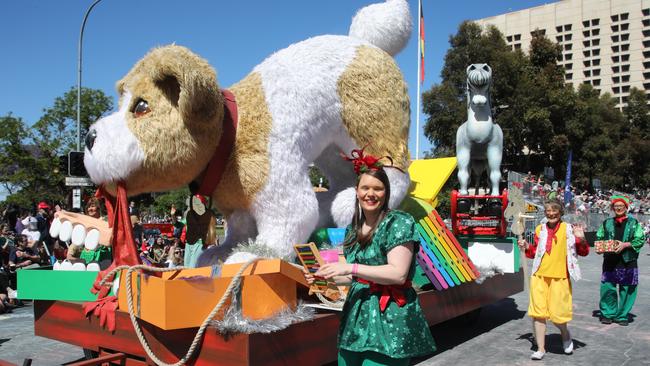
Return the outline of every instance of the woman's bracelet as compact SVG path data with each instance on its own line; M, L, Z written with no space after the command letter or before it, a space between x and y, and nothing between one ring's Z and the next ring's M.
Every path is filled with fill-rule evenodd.
M358 272L358 263L354 263L352 266L352 268L351 272L352 276L356 276Z

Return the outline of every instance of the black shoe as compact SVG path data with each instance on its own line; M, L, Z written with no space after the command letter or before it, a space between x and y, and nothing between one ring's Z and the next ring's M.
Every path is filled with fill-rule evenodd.
M617 321L615 322L621 326L628 326L629 324L628 320L619 320L621 321Z
M603 317L601 317L600 322L603 324L612 324L612 319L607 318Z

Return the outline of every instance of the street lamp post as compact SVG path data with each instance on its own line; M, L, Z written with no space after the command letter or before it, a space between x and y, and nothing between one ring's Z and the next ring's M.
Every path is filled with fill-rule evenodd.
M77 151L81 151L81 124L80 120L81 114L81 92L82 70L82 48L83 34L86 22L89 15L91 11L101 0L95 0L91 6L87 10L84 16L80 32L78 46L78 72L77 95Z

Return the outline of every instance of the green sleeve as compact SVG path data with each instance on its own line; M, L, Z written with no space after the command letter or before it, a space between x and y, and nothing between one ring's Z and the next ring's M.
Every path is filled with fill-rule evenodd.
M596 234L596 240L604 240L605 236L605 223L603 222L599 228Z
M419 235L417 230L415 221L410 214L399 211L391 211L390 214L385 220L389 220L385 228L387 230L386 241L381 244L386 253L387 253L397 246L412 242L415 244L414 251L418 250L417 244L419 243Z
M631 244L634 250L638 253L639 253L645 242L645 236L642 225L641 224L637 222L635 230L632 236Z

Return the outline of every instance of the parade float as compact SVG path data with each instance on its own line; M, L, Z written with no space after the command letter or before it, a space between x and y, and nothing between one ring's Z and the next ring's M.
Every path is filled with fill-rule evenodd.
M498 221L496 232L468 232L460 235L449 229L435 208L439 192L456 167L456 158L410 161L407 142L410 113L406 84L392 56L404 47L411 34L411 18L406 0L390 0L361 9L352 22L349 36L319 36L292 45L270 56L236 85L220 90L214 70L201 58L185 48L174 45L151 50L118 84L120 110L92 125L86 139L85 166L92 180L100 187L97 194L105 199L109 216L108 224L65 213L57 216L50 234L83 249L86 257L93 257L100 248L111 248L112 262L102 265L99 272L44 268L19 272L19 296L34 300L35 334L82 347L90 358L84 365L112 362L129 365L162 364L223 365L326 364L335 361L339 311L335 307L346 293L321 283L320 297L329 309L314 311L308 303L318 301L302 275L303 267L294 263L296 257L309 270L326 256L317 245L303 246L314 233L334 251L340 242L340 228L348 225L354 211L355 174L351 165L341 161L340 153L362 148L375 156L391 156L394 168L386 169L391 185L390 207L409 211L419 224L420 244L414 281L427 322L432 325L460 316L523 290L523 280L513 239L504 237L505 192L498 202L493 195L460 202L469 217L451 219L470 221L486 210ZM133 243L126 196L174 189L185 185L226 216L229 225L225 242L201 253L197 268L156 268L142 262ZM490 76L476 81L468 68L468 88L479 87L469 99L479 107L489 103ZM328 192L315 193L307 176L310 164L316 164L330 181ZM187 228L192 237L205 238L205 226Z

